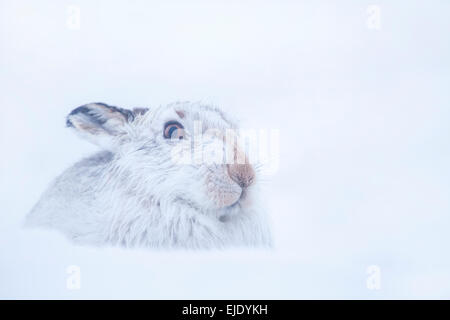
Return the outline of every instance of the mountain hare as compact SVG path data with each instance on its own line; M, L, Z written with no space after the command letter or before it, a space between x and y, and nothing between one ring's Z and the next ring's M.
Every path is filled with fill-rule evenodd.
M271 246L271 236L267 218L256 198L257 177L253 167L239 144L226 142L225 134L237 128L221 110L209 106L188 102L171 104L154 109L140 109L128 110L101 103L92 103L76 108L68 115L66 125L79 135L101 147L102 151L80 161L61 174L51 185L27 217L26 225L47 227L60 230L76 243L172 248L208 248L245 245L250 246ZM216 149L231 156L231 162L205 161L197 150L190 157L184 157L186 161L180 161L180 155L193 149L204 150L214 144ZM206 138L201 136L207 131L214 131ZM238 157L245 161L237 161Z

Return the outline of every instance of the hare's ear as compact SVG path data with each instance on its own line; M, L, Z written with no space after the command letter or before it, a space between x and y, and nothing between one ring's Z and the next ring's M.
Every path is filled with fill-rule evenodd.
M79 107L73 110L67 117L66 126L72 128L82 137L106 149L114 149L114 142L117 141L117 137L123 136L126 132L126 125L134 120L134 114L129 110L107 105L103 103L91 103Z

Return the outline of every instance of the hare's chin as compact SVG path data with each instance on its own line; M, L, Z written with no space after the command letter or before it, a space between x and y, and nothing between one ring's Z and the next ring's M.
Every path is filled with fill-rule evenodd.
M242 196L243 193L241 189L240 192L225 193L220 196L219 199L220 199L216 204L219 209L223 209L232 207L232 206L237 204L240 200Z
M242 206L243 202L245 202L247 198L247 190L243 188L240 194L235 201L228 205L223 207L223 215L227 215L228 213L232 212L236 209L240 208Z

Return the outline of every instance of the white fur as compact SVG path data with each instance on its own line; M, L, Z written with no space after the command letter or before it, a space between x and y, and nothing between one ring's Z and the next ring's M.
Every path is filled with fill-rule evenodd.
M235 128L234 124L218 109L195 103L177 103L151 110L144 114L136 116L134 120L123 124L117 134L86 137L107 149L77 163L60 175L51 185L27 217L27 225L48 227L59 230L78 243L123 245L128 247L135 246L174 248L211 248L246 245L253 246L269 246L271 242L270 228L264 210L258 207L259 201L256 196L257 180L246 190L245 197L230 207L217 208L205 192L205 176L210 175L218 186L229 180L222 165L199 165L177 164L170 160L173 143L162 136L164 122L176 118L185 128L187 140L191 138L193 121L199 120L208 128ZM181 120L175 111L182 109L187 115Z

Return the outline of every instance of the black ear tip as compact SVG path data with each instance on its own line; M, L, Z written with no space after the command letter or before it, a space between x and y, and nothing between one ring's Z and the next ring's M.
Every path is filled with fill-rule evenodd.
M133 112L129 110L109 105L105 103L101 102L93 102L78 107L72 110L67 117L66 122L66 127L74 127L73 123L71 120L72 117L78 115L83 115L90 119L90 121L95 122L101 126L106 120L104 117L105 109L112 113L120 113L125 120L129 122L133 121L135 117Z
M66 119L66 127L74 127L73 122L72 124L71 117L72 117L78 114L85 114L89 113L89 109L87 106L89 105L82 105L72 110L68 115Z
M74 127L70 119L67 118L66 121L66 127Z
M89 105L82 105L84 106L80 106L74 109L70 112L68 116L72 116L77 114L80 113L87 113L89 112L89 108L87 106Z

